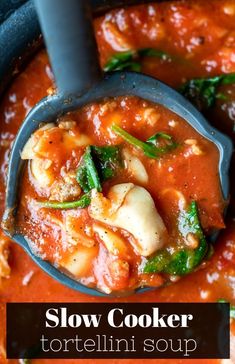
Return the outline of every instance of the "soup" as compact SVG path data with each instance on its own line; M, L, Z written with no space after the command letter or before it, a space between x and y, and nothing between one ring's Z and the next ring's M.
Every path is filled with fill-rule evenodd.
M21 190L20 208L18 210L18 230L27 237L32 249L43 258L70 273L84 284L108 293L115 291L125 291L144 286L160 286L176 277L190 273L202 263L210 249L204 234L224 227L223 218L224 201L221 195L218 171L219 153L216 146L197 133L190 125L178 116L162 106L153 104L135 97L126 96L108 100L95 104L88 105L78 111L64 116L54 123L44 125L31 136L21 153L21 158L28 161Z
M234 37L235 27L235 0L196 0L194 1L173 1L149 4L114 10L95 20L96 35L99 47L102 67L110 69L110 58L117 59L117 54L122 54L118 67L134 67L162 80L177 89L186 83L199 78L205 80L190 82L191 88L182 88L203 112L213 125L226 132L234 138L234 108L235 92L234 83L224 84L220 78L215 81L214 76L229 75L232 83L232 75L235 71L234 53L235 49ZM117 302L123 301L128 302L214 302L222 298L235 304L234 284L235 270L235 227L233 219L234 215L234 178L231 174L231 195L227 218L225 222L226 227L213 246L215 251L212 257L204 263L202 268L182 278L173 284L140 294L126 297L108 299ZM88 296L64 287L46 275L42 270L38 268L20 247L13 243L1 233L0 246L1 257L0 312L0 354L1 362L6 363L5 354L5 303L14 301L41 302L106 302L107 298ZM0 108L1 132L1 167L0 171L1 213L4 209L5 183L8 158L11 144L19 127L28 111L43 97L53 91L53 78L46 53L43 49L36 55L23 72L17 76L2 100ZM231 349L235 348L234 337L234 319L231 323ZM202 364L222 363L220 360L196 360ZM145 51L145 56L138 51L147 48L155 49L154 55ZM181 363L183 360L159 360L159 363ZM36 360L32 363L50 363L50 360ZM209 82L209 92L210 98L205 97L204 89L208 90L208 78ZM135 130L128 129L132 134L142 140L141 135L137 135ZM78 360L69 360L65 363L75 364ZM124 364L135 362L127 359L123 360ZM114 364L116 360L100 361ZM94 361L84 359L83 362L88 364ZM184 360L185 363L193 363L196 361ZM61 360L56 360L57 364L65 362ZM196 92L187 92L192 89ZM7 362L18 363L12 360ZM200 214L202 226L203 221Z

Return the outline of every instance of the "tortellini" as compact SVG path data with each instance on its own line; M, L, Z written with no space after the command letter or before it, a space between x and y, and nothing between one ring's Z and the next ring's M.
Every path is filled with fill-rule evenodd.
M91 204L89 208L89 213L92 218L103 223L123 229L133 235L134 239L134 247L139 254L146 257L152 254L163 246L167 235L167 231L163 221L158 212L151 196L145 188L129 183L124 183L113 186L110 190L106 199L101 193L94 190L92 192Z

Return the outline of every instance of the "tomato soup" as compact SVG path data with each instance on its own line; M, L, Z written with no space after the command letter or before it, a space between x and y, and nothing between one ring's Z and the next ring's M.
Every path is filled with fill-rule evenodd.
M21 158L28 161L21 190L21 200L18 212L18 228L27 238L31 247L35 253L71 274L83 283L107 293L114 291L126 292L145 285L160 286L176 277L190 273L202 263L209 249L204 232L223 227L223 201L220 190L218 171L219 160L217 147L200 135L182 119L162 106L153 104L135 97L126 96L108 100L96 104L88 105L76 112L64 116L54 123L44 125L31 136L21 153Z
M100 53L101 65L105 70L130 69L147 73L178 89L193 102L216 127L234 137L235 103L235 88L233 78L235 70L235 0L197 0L195 1L175 1L147 4L114 10L95 20L96 35ZM144 302L211 302L223 298L235 304L235 257L234 193L233 188L234 180L231 174L231 197L224 232L219 237L214 245L214 253L210 259L205 260L200 268L170 285L140 294L119 298L100 298L87 296L62 286L50 278L37 267L20 247L13 243L1 233L0 240L0 303L0 363L15 362L19 361L7 361L5 357L5 303L14 301L43 302L103 302L107 301ZM190 128L184 131L168 125L170 117L165 119L165 124L148 128L137 129L133 123L134 116L129 115L131 122L117 124L131 135L144 142L155 133L162 131L171 136L180 147L171 150L156 162L156 171L148 167L150 160L139 150L130 145L119 136L115 142L105 133L87 133L92 140L89 145L99 146L121 144L132 151L144 166L150 178L154 178L155 173L163 173L171 187L182 190L188 206L194 201L198 201L198 210L201 226L206 235L211 229L224 227L221 212L222 203L215 166L218 162L217 150ZM53 77L46 52L42 49L14 80L2 99L0 107L1 146L0 161L1 165L0 174L1 214L4 210L5 182L10 149L18 129L29 110L43 97L54 91ZM186 139L195 139L200 150L209 152L198 156L190 153L190 165L182 166L181 178L171 180L173 174L167 168L179 166L180 161L176 158L172 162L171 157L193 148L194 143L185 144ZM155 181L159 188L154 192L150 185L137 184L150 192L158 212L166 226L169 226L166 210L167 200L171 201L171 195L162 200L156 191L164 188L164 179ZM59 202L58 199L49 200L49 195L40 195L33 183L29 184L29 173L26 169L23 183L30 187L29 194L34 197L40 196L40 202ZM93 117L98 114L102 104L96 104L90 115L92 128L104 126L105 132L109 117L115 109L107 112L97 124L93 123ZM169 278L166 273L152 273L159 281L153 280L153 286L162 285L162 279ZM134 270L130 270L134 281L132 288L144 282L145 276L135 278ZM143 108L142 101L134 99L133 114ZM62 211L43 208L44 213L61 216ZM89 117L89 109L93 105L89 105L82 112L83 116L81 123ZM235 348L234 337L234 323L231 323L231 349ZM136 183L131 175L127 181L118 180L114 183ZM181 363L181 360L159 360L159 363ZM201 363L220 363L219 360L196 360ZM118 114L122 112L120 104L121 100L115 100ZM53 250L46 252L48 260L53 261ZM199 169L202 179L192 184L194 176L199 176ZM49 364L50 360L36 360L32 362ZM77 154L75 164L78 168L81 155ZM188 188L183 186L183 177L187 177ZM110 180L106 180L107 190L113 185ZM161 159L165 161L162 172L159 167ZM77 120L78 115L71 115L72 121ZM123 363L131 363L135 360L123 360ZM77 363L77 360L68 360L67 363ZM201 164L197 163L198 158L205 161ZM117 363L117 360L109 360L108 363ZM156 108L148 103L146 108ZM191 360L184 360L184 363L196 362ZM131 243L127 242L136 256ZM26 213L31 217L30 208ZM83 359L85 364L92 361ZM85 126L80 132L86 132ZM59 364L65 361L56 360ZM166 141L161 140L165 147ZM160 116L163 120L164 112Z

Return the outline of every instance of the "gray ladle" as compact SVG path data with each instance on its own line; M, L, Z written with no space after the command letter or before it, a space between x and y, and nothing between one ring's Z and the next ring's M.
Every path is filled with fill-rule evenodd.
M79 108L88 103L108 97L131 95L138 96L155 103L161 104L183 118L206 138L212 141L218 147L220 154L219 174L224 197L228 198L228 171L232 148L229 139L211 127L199 112L187 101L175 91L157 80L139 73L125 72L119 72L103 75L99 65L98 55L92 25L89 2L88 0L35 0L36 6L51 62L58 90L56 94L40 101L30 112L23 123L17 135L11 152L6 194L6 210L3 222L3 226L7 234L25 249L32 258L43 270L62 283L76 290L94 295L104 295L96 290L86 287L64 274L47 262L34 255L30 249L27 241L24 236L14 232L14 218L17 206L18 188L22 166L20 153L29 138L42 122L48 122L55 121L58 116Z

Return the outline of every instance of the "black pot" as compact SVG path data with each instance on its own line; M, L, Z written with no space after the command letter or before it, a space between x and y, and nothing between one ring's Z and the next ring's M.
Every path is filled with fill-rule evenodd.
M42 42L39 24L37 18L36 12L34 7L33 0L1 0L0 3L0 60L0 93L1 93L15 70L17 66L17 71L23 63L39 48ZM149 0L145 1L141 0L91 0L94 11L94 16L100 15L108 10L119 6L152 2ZM158 0L159 3L164 0Z

